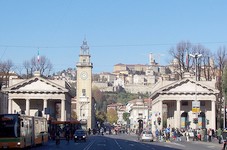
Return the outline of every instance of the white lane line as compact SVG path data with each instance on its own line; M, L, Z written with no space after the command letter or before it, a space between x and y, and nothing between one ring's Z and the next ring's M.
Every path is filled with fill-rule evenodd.
M106 144L96 144L99 146L106 146Z
M172 144L178 146L185 147L185 145L177 143L171 142L168 144Z
M92 145L94 144L95 140L93 141L86 146L83 150L89 150Z
M122 148L118 142L115 140L117 139L114 140L117 145L118 145L119 149L123 149Z
M170 145L163 145L166 147L173 147Z

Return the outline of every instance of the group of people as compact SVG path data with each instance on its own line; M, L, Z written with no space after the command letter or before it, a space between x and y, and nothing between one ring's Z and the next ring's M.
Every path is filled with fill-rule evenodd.
M223 132L219 127L219 129L215 131L215 130L209 128L209 129L190 129L186 130L184 129L172 128L168 127L161 130L156 129L155 133L156 139L156 141L167 141L165 142L172 141L179 141L183 140L180 138L185 137L186 139L186 141L190 141L190 138L192 138L192 141L199 141L212 142L213 137L214 138L217 138L219 143L221 144L223 139Z
M165 128L161 130L156 129L155 133L156 139L156 141L164 141L168 142L172 140L181 141L182 131L181 131L177 128L175 128L177 129L168 127L166 128Z

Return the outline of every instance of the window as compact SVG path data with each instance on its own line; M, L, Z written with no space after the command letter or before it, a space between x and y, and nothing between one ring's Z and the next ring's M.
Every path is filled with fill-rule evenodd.
M188 101L182 101L182 106L188 106Z
M82 95L85 96L86 96L86 89L82 89Z
M205 101L200 101L200 105L203 106L205 106Z
M139 113L138 116L141 117L144 115L141 113Z

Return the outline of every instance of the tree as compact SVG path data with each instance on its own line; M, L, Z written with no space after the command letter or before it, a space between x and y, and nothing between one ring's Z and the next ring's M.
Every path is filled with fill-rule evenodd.
M183 41L179 43L178 43L175 49L173 48L170 49L169 52L172 57L176 60L176 63L174 65L175 69L175 73L177 73L179 77L179 79L182 79L183 77L183 73L186 72L194 72L196 66L197 68L197 76L199 81L202 76L206 79L204 80L211 80L212 72L210 64L211 55L210 50L206 48L202 45L201 44L193 45L189 42L185 42ZM191 54L197 54L195 53L202 54L202 58L201 56L198 60L198 61L197 65L194 58L188 56Z
M223 86L222 88L223 84L222 81L223 81L222 77L223 75L224 69L226 65L227 59L227 54L226 47L224 46L219 48L216 54L215 60L217 67L217 73L218 73L217 75L216 88L220 91L218 95L218 97L216 102L216 106L217 122L217 128L219 128L221 123L221 117L224 99L223 98Z
M206 48L202 45L200 44L196 44L198 45L193 45L192 48L192 54L201 54L201 58L200 56L198 59L197 65L194 58L193 60L193 64L191 65L195 67L191 69L194 70L195 70L196 64L197 66L198 71L197 74L198 79L200 82L202 75L206 81L207 79L207 81L211 79L211 73L210 62L211 54L210 50Z
M97 113L96 111L96 120L101 124L102 124L106 121L107 117L106 118L106 113L102 111L98 111Z
M123 118L127 123L128 124L129 123L129 119L130 113L125 112L124 114L123 112Z
M107 121L112 124L115 123L117 123L118 118L117 111L113 109L109 109L107 112Z
M0 84L1 88L3 84L4 85L7 87L9 86L9 80L10 72L14 65L11 60L5 60L7 61L0 62L0 74L1 72L0 77Z
M48 58L44 56L41 56L39 60L34 56L33 56L30 61L28 60L24 61L23 65L26 70L27 76L27 78L31 77L33 75L34 71L40 71L40 74L43 75L47 76L49 75L51 70L53 69L53 65L52 64Z
M170 55L175 59L177 60L177 63L175 67L177 68L176 72L174 73L177 73L182 80L183 76L183 73L189 71L189 67L190 57L188 57L188 54L191 53L191 46L192 46L190 42L188 40L187 42L183 41L179 43L178 43L176 47L177 48L171 48L169 51ZM188 62L185 61L187 56L188 60Z
M101 92L97 87L93 87L92 89L92 93L94 100L95 98L96 103L96 107L97 111L102 111L106 112L107 105L106 96L105 97L104 92Z
M224 108L224 114L226 114L226 106L224 105L226 105L227 93L227 67L225 67L222 78L223 83L222 84L222 90L224 95L224 99L223 103L225 103L223 104ZM226 123L225 121L224 128L226 127ZM223 119L226 120L226 116L224 115L225 118Z

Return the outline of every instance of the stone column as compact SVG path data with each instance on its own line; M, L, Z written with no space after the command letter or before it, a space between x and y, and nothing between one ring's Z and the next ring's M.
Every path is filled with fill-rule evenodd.
M160 112L161 122L159 130L160 129L164 128L163 127L163 101L161 99L159 102L159 107L158 112ZM158 123L156 118L156 120L157 125Z
M12 99L10 97L8 100L8 113L11 114L12 112Z
M30 99L26 99L26 115L30 116Z
M47 99L43 99L43 114L44 116L48 114L45 114L45 107L47 110Z
M61 102L61 121L65 121L65 100L62 99Z
M179 130L181 126L180 127L181 123L181 115L180 110L181 100L177 100L177 118L175 118L175 119L177 126L176 126Z
M211 101L211 106L212 104L211 108L212 106L211 112L212 116L211 114L211 120L212 118L211 123L212 121L211 128L215 130L216 128L216 121L215 108L215 101Z

